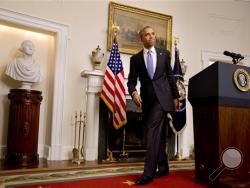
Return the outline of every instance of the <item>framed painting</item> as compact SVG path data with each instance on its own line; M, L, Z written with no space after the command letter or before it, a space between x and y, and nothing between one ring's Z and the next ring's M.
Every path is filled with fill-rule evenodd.
M109 11L108 34L108 43L107 47L110 51L114 37L113 25L118 26L119 30L117 34L117 40L119 47L119 52L129 54L134 54L138 52L142 47L142 45L140 41L139 32L143 27L147 26L151 26L154 30L157 38L156 47L165 48L171 52L172 44L172 16L162 14L133 7L115 3L110 1L109 7Z

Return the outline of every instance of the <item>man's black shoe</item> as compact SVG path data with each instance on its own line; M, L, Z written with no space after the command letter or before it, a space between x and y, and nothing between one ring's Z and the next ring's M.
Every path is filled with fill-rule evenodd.
M169 170L160 170L156 172L156 177L160 177L169 175Z
M153 177L150 177L142 175L142 176L138 178L135 182L136 185L145 185L153 181Z

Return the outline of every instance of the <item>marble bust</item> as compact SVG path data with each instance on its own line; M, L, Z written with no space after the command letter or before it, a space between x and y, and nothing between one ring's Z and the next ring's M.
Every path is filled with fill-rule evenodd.
M8 64L6 69L5 74L9 76L13 79L19 81L21 81L22 84L21 89L30 89L32 84L32 83L41 82L40 67L35 61L32 57L34 52L35 52L35 48L34 44L30 41L26 40L22 42L20 47L19 50L22 54L22 57L16 58L15 58Z

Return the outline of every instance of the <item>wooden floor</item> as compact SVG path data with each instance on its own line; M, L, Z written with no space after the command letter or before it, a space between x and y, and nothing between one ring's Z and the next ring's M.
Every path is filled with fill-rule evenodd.
M143 166L143 162L106 162L102 163L94 162L85 162L80 164L72 163L73 162L68 160L62 161L63 160L57 161L48 161L44 159L40 159L39 161L39 165L36 167L22 168L18 168L5 166L3 161L0 161L0 176L3 175L8 175L35 172L57 171L64 170L87 169L104 168L110 167L127 166ZM170 167L172 165L177 165L175 166L181 165L185 165L185 164L189 165L193 165L195 161L191 160L183 160L179 161L170 161L169 163Z

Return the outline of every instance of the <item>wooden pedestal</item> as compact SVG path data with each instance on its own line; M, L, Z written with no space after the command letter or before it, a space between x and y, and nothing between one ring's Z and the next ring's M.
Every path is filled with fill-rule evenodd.
M6 161L8 166L22 167L33 166L38 165L39 161L39 156L37 152L38 146L39 117L40 109L40 104L42 100L41 92L35 90L15 89L11 89L8 97L10 101L9 116L8 132L7 149L7 156Z

